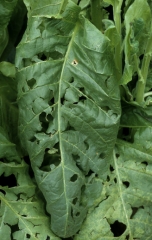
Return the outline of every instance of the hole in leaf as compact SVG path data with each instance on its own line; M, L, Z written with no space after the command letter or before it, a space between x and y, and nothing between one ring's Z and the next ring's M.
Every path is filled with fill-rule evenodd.
M120 154L116 153L116 158L119 158L120 156Z
M130 219L133 219L134 215L137 213L138 209L137 207L132 207L132 215L131 213Z
M85 102L84 101L86 100L86 97L85 96L81 96L80 98L79 96L79 101Z
M58 151L60 154L60 149L59 142L58 142L52 147L59 150Z
M37 140L35 136L30 139L31 142L35 142Z
M76 216L79 216L80 214L80 212L78 212L77 211Z
M32 79L27 81L27 85L31 88L33 88L34 84L35 86L36 80L34 78Z
M110 166L110 171L113 172L114 170L113 166L111 164Z
M25 88L23 87L22 86L22 91L25 92Z
M140 163L147 165L146 166L149 164L147 163L149 162L144 161Z
M84 87L80 87L82 88L79 88L79 91L84 94L85 92L85 91Z
M74 174L70 179L70 181L74 182L78 179L78 175L76 174Z
M110 106L103 106L102 109L107 112L111 110L109 107Z
M95 173L90 169L87 175L85 176L88 177L90 176Z
M2 189L0 189L0 193L1 191L5 196L6 192Z
M46 120L46 114L47 113L43 112L39 115L39 119L41 122L45 122Z
M48 128L49 124L49 123L47 119L46 113L44 112L43 112L39 115L39 119L41 123L43 133L44 132L46 132Z
M99 156L99 158L104 159L105 157L105 153L101 153Z
M84 140L85 147L86 145L86 150L90 149L89 148L89 144L85 141Z
M4 176L4 172L0 177L0 182L2 186L8 186L9 188L14 187L18 186L17 185L17 183L16 178L14 174L12 174L8 176Z
M12 225L10 226L11 230L11 239L15 239L13 237L13 233L19 231L20 230L18 226L18 224L14 224L16 225Z
M80 157L79 156L79 155L72 154L73 159L76 163Z
M47 56L44 54L40 54L38 55L39 59L41 59L43 61L47 60Z
M127 189L129 187L130 183L127 181L123 181L123 183L126 187Z
M71 215L73 219L73 209L71 207Z
M42 164L40 168L42 171L49 172L55 168L61 163L60 154L58 153L58 149L54 147L54 148L51 149L47 148L46 147L45 151Z
M63 106L64 104L65 99L63 98L61 98L60 101Z
M126 237L126 240L129 240L129 233Z
M107 182L111 181L110 180L110 177L108 175L107 177Z
M50 240L50 238L51 237L47 236L46 240Z
M47 115L47 119L49 122L53 121L53 116L50 114Z
M53 97L49 100L48 104L51 106L55 104L55 98Z
M74 81L74 77L71 77L70 81L69 79L69 83L73 83Z
M117 179L115 178L114 177L114 182L117 183Z
M31 236L30 234L26 234L26 236L29 240Z
M110 224L111 229L112 233L113 231L114 237L118 237L122 235L125 231L126 229L126 225L121 222L117 221L116 221L112 224Z
M77 204L78 198L74 198L72 202L75 206L76 202Z
M134 219L133 218L138 211L140 209L144 209L144 207L142 206L138 207L131 207L132 209L132 213L130 217L130 219Z
M69 124L66 130L68 130L75 131L75 128Z

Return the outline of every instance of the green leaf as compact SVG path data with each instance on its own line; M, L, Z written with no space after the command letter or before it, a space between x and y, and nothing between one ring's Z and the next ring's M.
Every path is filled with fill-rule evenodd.
M0 179L1 183L0 188L0 239L9 240L14 239L18 240L22 239L41 240L45 240L49 239L54 240L60 240L51 232L50 227L49 219L45 213L44 204L42 200L41 194L38 194L38 189L29 176L29 167L21 160L19 155L16 149L16 145L8 138L7 134L4 129L0 126Z
M10 140L16 143L18 142L17 135L18 130L17 129L18 127L16 123L18 122L18 110L16 102L17 94L17 84L15 79L10 77L7 77L1 74L0 75L0 109L1 113L0 118L0 126L5 130L8 135ZM9 76L14 76L15 74L15 69L14 65L5 62L1 62L0 65L0 71ZM7 71L7 67L9 68Z
M61 18L61 15L64 10L66 5L67 5L68 1L66 0L45 0L41 1L29 0L24 0L24 2L27 8L29 13L34 16L45 17L52 18L50 17Z
M24 38L17 48L16 66L20 69L17 75L18 83L19 125L20 137L22 144L29 154L32 166L38 186L42 192L47 202L47 210L51 215L51 228L58 236L67 237L74 235L80 228L89 208L93 208L100 203L100 194L102 191L102 181L107 178L107 173L111 159L112 152L116 139L119 123L120 111L119 88L117 82L117 73L114 62L110 44L108 39L87 20L79 17L80 8L70 1L60 19L55 19L29 18L30 23ZM91 191L96 186L100 193L95 190L91 199ZM90 197L90 201L85 205L86 196ZM93 174L94 177L90 183L89 176Z
M110 175L103 187L102 200L98 207L88 215L79 233L75 236L74 240L88 239L92 240L103 239L101 240L113 239L129 240L138 239L144 239L148 240L152 233L151 227L152 211L151 199L152 197L152 187L151 183L152 179L152 169L151 165L152 159L152 128L143 128L145 129L140 129L136 132L133 143L129 143L121 140L117 140L116 149Z
M9 36L8 37L8 32L7 27L9 23L11 16L15 7L17 3L17 0L13 0L11 1L0 1L0 56L1 56L4 50L7 45Z
M22 239L41 240L45 240L49 239L54 240L59 240L59 238L54 235L51 231L49 225L49 220L45 213L44 209L44 205L39 196L38 200L36 193L37 189L35 184L31 180L29 177L28 169L27 165L23 162L20 164L15 164L15 162L9 163L4 162L0 162L0 176L3 177L3 182L4 184L7 178L11 180L11 177L14 176L16 182L15 186L11 187L5 186L4 187L0 186L0 239L9 240L14 239L18 240ZM11 149L8 145L8 150L12 151ZM8 184L14 184L14 179L13 182Z
M26 18L27 20L26 12L26 8L23 2L23 0L18 0L16 5L14 9L13 10L9 23L8 28L8 33L9 37L7 45L1 57L1 61L7 61L13 63L14 63L15 56L16 50L16 46L19 42L20 41L22 36L22 32L24 32L24 29L26 25Z
M90 0L81 0L79 4L79 5L81 8L82 9L86 8L90 3Z
M145 108L139 107L141 106L134 106L129 104L123 103L122 106L123 106L121 118L120 125L122 127L137 128L141 128L148 127L152 126L152 121L151 116L152 106L149 106Z
M104 2L105 2L114 6L114 5L118 5L118 3L122 0L104 0Z
M7 135L4 129L0 126L0 158L6 158L10 161L15 161L20 162L20 160L16 150L16 145L9 140Z
M113 22L107 19L104 19L103 22L105 24L106 28L105 33L104 31L105 36L106 36L110 39L112 47L114 48L118 45L119 41L119 35L115 26Z
M126 30L126 35L124 40L125 64L124 70L121 82L122 84L126 84L132 80L132 77L135 72L139 73L138 74L142 81L142 77L140 73L140 61L139 57L143 54L144 54L146 47L148 38L150 33L151 15L151 11L147 1L137 0L135 0L129 7L125 15L125 20L124 22Z
M3 75L7 77L11 77L14 78L16 74L16 70L14 65L8 62L0 62L0 71Z

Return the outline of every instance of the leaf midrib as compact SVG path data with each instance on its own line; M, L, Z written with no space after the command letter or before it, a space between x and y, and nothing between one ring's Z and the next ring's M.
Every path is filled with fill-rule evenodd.
M78 22L77 22L75 27L73 31L73 34L69 43L69 45L65 56L65 60L62 67L59 83L58 103L58 126L59 138L59 142L61 157L61 163L63 174L63 182L65 197L65 199L67 199L67 194L65 178L64 165L65 165L64 162L63 149L62 142L62 138L61 133L62 135L61 128L61 97L62 83L63 79L64 71L65 70L68 57L69 53L70 50L76 34L78 30L79 25ZM66 235L66 231L68 223L68 214L67 215L66 213L65 230L64 235ZM68 205L66 200L66 205L67 213L68 213Z

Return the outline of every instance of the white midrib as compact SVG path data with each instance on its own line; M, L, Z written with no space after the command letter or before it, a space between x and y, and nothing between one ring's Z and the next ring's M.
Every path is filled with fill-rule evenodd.
M118 183L120 196L124 211L127 223L128 228L130 235L130 236L129 240L133 240L133 236L132 235L129 221L127 212L124 200L122 194L121 181L118 168L116 161L115 153L115 149L113 152L113 154L115 167Z
M77 31L77 29L78 23L77 23L73 31L73 34L71 39L66 53L64 62L63 64L61 73L59 83L59 88L58 105L58 124L59 140L60 150L61 158L61 162L63 173L63 182L65 197L65 199L67 199L66 187L65 174L65 169L64 171L65 166L64 161L63 150L61 134L61 100L60 102L61 96L62 80L64 73L65 66L67 61L67 58L73 42L73 40ZM66 216L65 233L64 235L66 235L66 231L68 222L68 204L66 200L66 205L67 212Z

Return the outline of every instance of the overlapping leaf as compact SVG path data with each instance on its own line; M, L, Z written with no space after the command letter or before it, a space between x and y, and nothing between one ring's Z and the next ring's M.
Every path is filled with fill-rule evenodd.
M17 86L16 82L13 77L15 77L15 69L14 65L11 64L6 62L1 62L0 65L0 112L1 110L0 119L0 125L1 127L7 135L8 138L16 143L18 141L17 138L17 129L18 127L16 123L18 122L18 112L16 100L17 96Z
M9 23L12 13L17 3L17 0L9 1L5 1L1 0L0 3L0 57L3 52L8 42L8 37L9 39L7 27Z
M137 0L132 3L125 14L125 22L124 20L126 31L126 35L124 40L125 50L124 48L125 54L125 64L124 71L122 79L122 83L125 84L132 80L132 77L135 72L137 72L142 81L142 77L140 71L140 61L139 57L143 54L144 54L146 47L148 38L150 34L151 18L151 11L147 1L145 1Z
M52 233L50 229L49 219L46 215L44 209L44 204L41 200L36 197L37 196L36 192L37 190L36 186L32 181L29 176L28 167L24 162L16 164L16 161L18 161L18 156L16 153L16 160L15 158L14 151L12 151L11 144L7 144L7 157L5 153L0 163L0 183L7 186L0 186L0 239L9 240L13 239L18 240L22 239L41 240L56 240L60 239ZM1 153L0 157L2 157L2 154L5 150L5 146L4 147L4 151L2 151L2 146L0 141L0 147ZM8 158L12 161L11 163L7 163ZM0 136L0 137L2 141L2 137ZM4 144L6 144L4 140Z
M114 163L111 169L111 174L107 182L103 187L102 200L99 206L95 211L88 215L86 220L83 225L81 230L78 235L73 239L77 240L84 239L96 240L100 239L104 240L111 239L131 240L135 239L146 240L150 239L152 235L152 226L151 222L152 214L152 188L151 184L152 180L152 132L151 128L143 128L145 129L140 129L136 132L133 143L126 142L118 139L116 146L116 152L114 155Z
M17 95L16 92L16 83L13 77L15 77L15 68L12 64L4 62L0 62L0 108L1 112L0 119L0 239L9 240L15 239L18 240L22 239L41 240L55 240L60 239L51 232L50 227L49 218L46 216L44 208L44 202L42 202L40 197L41 196L37 197L37 187L30 178L28 166L21 160L20 156L19 145L17 147L15 143L18 143L17 138L17 130L18 114L18 110L15 103Z
M51 215L51 225L52 229L57 235L65 237L74 235L80 228L88 210L99 203L102 190L102 181L106 179L109 171L109 167L111 160L112 150L116 140L120 113L119 94L117 80L117 75L109 41L106 37L102 34L88 21L79 15L80 8L70 1L60 19L40 18L42 13L38 13L40 17L29 18L29 26L25 35L17 50L16 65L19 69L17 78L19 83L18 87L19 121L20 138L24 147L30 156L32 166L36 180L47 202L47 210ZM92 198L91 191L97 187L98 191L94 191ZM87 196L90 197L90 201L86 201ZM53 10L53 6L50 15Z

